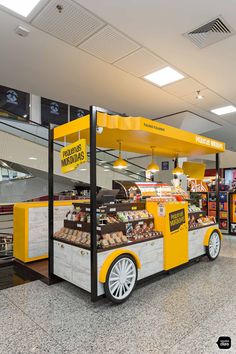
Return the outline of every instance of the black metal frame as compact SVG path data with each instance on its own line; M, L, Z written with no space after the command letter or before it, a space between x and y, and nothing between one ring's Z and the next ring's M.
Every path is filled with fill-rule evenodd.
M119 114L119 113L107 110L106 109L94 106L90 106L90 211L91 243L91 255L90 263L91 267L90 271L91 275L91 299L93 303L99 299L97 292L98 275L97 262L97 201L97 197L96 195L97 187L96 148L96 142L97 120L97 112L101 112L110 115Z
M97 116L97 112L99 112L111 115L120 114L116 112L111 111L95 106L90 106L90 187L91 191L90 198L90 215L91 221L90 225L91 229L91 245L90 262L91 270L90 268L91 280L91 298L92 302L98 301L99 297L97 293L98 274L97 263L97 212L97 198L96 194L97 188L96 147ZM49 278L54 278L53 269L53 252L54 254L53 238L54 220L53 222L54 212L54 190L53 186L54 182L54 167L53 150L54 140L53 127L51 124L49 127L48 152L48 184L49 206L48 220L49 240L48 252L49 254ZM220 173L219 164L219 155L217 152L216 157L216 185L217 207L216 219L219 220L219 171ZM175 165L177 165L177 161L175 161ZM124 114L120 115L124 117Z
M53 267L54 249L53 244L54 222L54 132L53 127L50 123L49 127L48 146L48 232L49 236L48 243L48 250L49 264L48 273L49 279L53 277Z

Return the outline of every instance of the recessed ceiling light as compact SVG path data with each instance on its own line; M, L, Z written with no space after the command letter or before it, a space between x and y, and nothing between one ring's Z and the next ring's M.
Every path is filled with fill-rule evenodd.
M32 160L37 160L37 158L35 157L30 157L27 159Z
M104 168L109 168L111 166L105 165L104 164Z
M104 173L105 172L111 171L108 169L104 169Z
M27 17L35 7L41 0L20 0L22 1L16 0L0 0L0 5L1 5L10 10L24 17Z
M217 115L223 115L231 113L236 112L236 107L232 105L228 105L230 106L226 106L218 108L211 110L211 112Z
M176 81L180 80L184 78L184 75L183 75L174 69L169 66L154 72L143 77L147 80L161 87Z
M81 171L87 171L87 169L86 168L82 168L82 169L79 170Z

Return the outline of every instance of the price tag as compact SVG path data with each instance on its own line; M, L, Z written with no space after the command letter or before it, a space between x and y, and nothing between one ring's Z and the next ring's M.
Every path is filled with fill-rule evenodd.
M101 231L101 227L97 227L97 229L96 227L97 231Z
M115 212L116 210L116 208L110 208L110 212Z
M161 203L158 207L158 216L164 217L166 214L165 206L162 204Z
M86 208L85 211L90 211L90 208Z
M82 228L82 224L77 224L78 229L79 228Z
M134 206L130 209L133 210L137 210L137 206Z
M141 225L145 222L143 221L139 221L138 224Z

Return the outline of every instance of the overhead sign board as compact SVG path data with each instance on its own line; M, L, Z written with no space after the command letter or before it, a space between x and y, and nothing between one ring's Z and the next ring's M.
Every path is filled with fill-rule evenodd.
M60 152L61 166L61 171L62 173L66 173L70 172L74 170L81 164L87 162L87 150L86 139L80 139L74 143L62 148Z
M8 117L11 117L11 113L13 115L12 118L19 118L25 120L29 119L29 109L30 97L29 93L3 86L0 85L0 110L2 110L8 113Z
M57 125L60 125L68 122L68 105L64 103L53 100L51 100L42 97L41 100L41 114L42 124L47 126L49 123Z
M85 109L73 106L70 106L70 121L80 118L89 114L89 111Z

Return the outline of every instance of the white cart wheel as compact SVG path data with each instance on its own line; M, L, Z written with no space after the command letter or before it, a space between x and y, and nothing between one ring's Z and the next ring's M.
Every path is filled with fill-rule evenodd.
M219 233L217 231L213 231L209 239L209 243L207 247L206 246L206 251L207 255L210 260L215 260L218 256L220 252L221 246L221 241Z
M133 258L127 254L128 255L122 255L116 258L111 265L108 271L105 284L105 294L112 302L117 303L121 303L127 300L131 294L136 284L137 278L137 269L136 264Z

